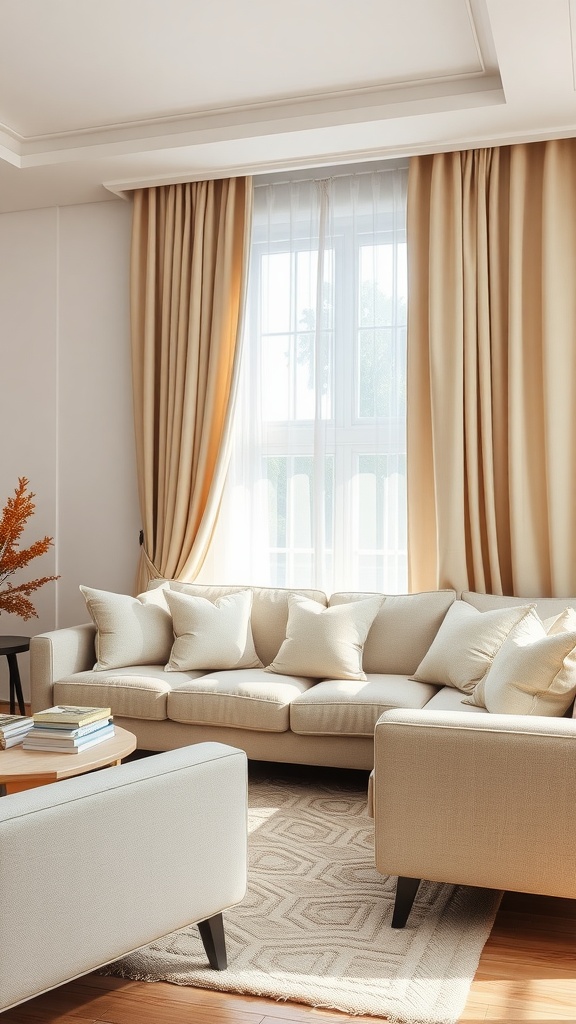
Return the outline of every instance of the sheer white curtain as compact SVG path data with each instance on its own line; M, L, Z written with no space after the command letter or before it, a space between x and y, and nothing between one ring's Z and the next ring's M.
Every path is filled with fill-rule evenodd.
M313 180L256 185L249 278L249 296L233 454L221 512L210 554L201 575L202 581L319 588L329 593L342 589L405 591L407 583L406 532L406 193L407 169L388 169Z

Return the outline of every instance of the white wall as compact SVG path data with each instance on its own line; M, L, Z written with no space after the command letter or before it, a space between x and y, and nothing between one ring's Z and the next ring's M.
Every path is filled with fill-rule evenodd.
M78 584L129 593L134 591L140 523L135 467L129 337L129 257L131 210L129 203L115 201L0 215L0 507L13 491L19 476L28 476L37 507L21 540L22 547L47 534L55 539L50 552L13 577L13 584L44 575L61 574L60 581L47 584L31 596L39 617L26 621L0 611L0 634L28 635L88 619ZM0 657L0 699L6 699L8 691L6 659ZM28 655L18 655L26 696L28 692Z

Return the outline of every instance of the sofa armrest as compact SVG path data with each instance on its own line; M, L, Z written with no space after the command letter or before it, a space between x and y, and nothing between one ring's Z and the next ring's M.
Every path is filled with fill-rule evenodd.
M52 689L53 683L64 676L92 669L96 660L95 649L96 628L90 623L38 634L30 639L30 667L31 709L33 713L53 705Z
M576 791L576 721L570 719L431 711L386 711L375 726L375 767L374 800L376 868L384 874L576 898L576 874L573 867L576 832L574 802Z
M194 923L207 922L244 898L247 874L247 758L243 751L218 743L199 743L0 799L0 885L3 907L0 917L0 1011L106 964L166 934Z

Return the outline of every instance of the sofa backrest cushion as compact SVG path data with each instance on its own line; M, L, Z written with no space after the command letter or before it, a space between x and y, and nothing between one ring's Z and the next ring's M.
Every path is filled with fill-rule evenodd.
M477 593L464 590L461 595L462 600L467 602L480 611L484 611L507 607L514 605L534 605L541 619L545 619L559 614L568 607L576 608L576 597L557 598L527 597L515 597Z
M252 589L253 597L251 617L252 634L257 655L263 665L268 665L273 661L286 637L286 629L288 618L288 596L293 593L302 595L318 602L325 607L327 603L326 594L317 590L299 590L293 589L248 587L240 585L223 586L195 584L171 580L170 589L186 594L203 597L213 602L221 597L248 589ZM148 589L163 584L164 580L153 580Z
M432 643L448 609L456 599L456 593L453 589L404 595L386 595L371 627L364 648L363 667L366 674L385 673L400 675L412 675L415 671ZM330 606L366 599L368 593L352 592L343 592L332 594L329 602Z

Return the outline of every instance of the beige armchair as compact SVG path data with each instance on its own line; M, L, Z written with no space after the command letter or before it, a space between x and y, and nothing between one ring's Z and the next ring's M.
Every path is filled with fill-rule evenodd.
M574 855L576 848L576 719L417 710L385 711L376 724L373 805L375 824L375 864L380 873L399 877L392 927L404 927L421 879L571 898L576 898Z
M220 743L200 743L0 799L0 888L3 906L0 918L0 1010L4 1010L74 978L94 970L166 934L197 922L210 964L219 970L227 967L222 912L243 900L247 876L247 760L244 752Z

